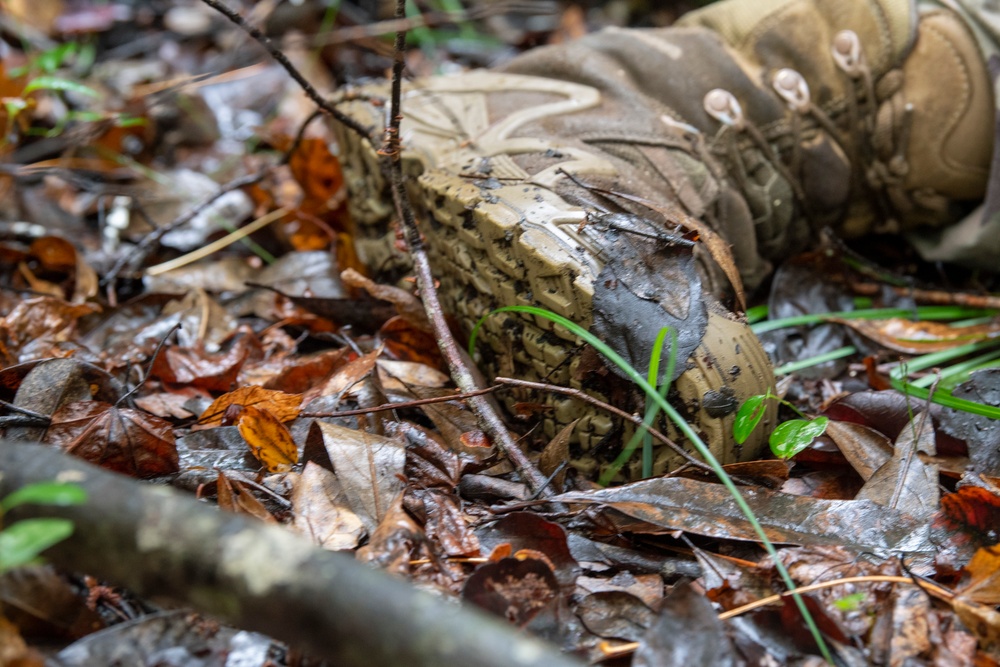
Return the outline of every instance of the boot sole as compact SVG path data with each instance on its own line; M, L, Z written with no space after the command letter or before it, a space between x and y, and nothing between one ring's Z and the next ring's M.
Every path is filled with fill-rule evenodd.
M440 169L442 161L455 171L456 153L464 152L462 134L422 119L420 108L403 132L403 169L432 264L440 281L439 295L447 313L454 315L467 333L480 318L498 307L517 304L541 306L589 328L592 318L593 281L602 266L591 240L576 232L587 213L544 187L523 181L502 181L495 177L465 178ZM771 365L759 342L747 326L710 311L706 334L684 373L675 381L670 400L695 426L716 457L724 464L759 457L777 410L769 400L763 424L741 447L732 440L732 424L737 406L747 398L774 388ZM481 366L494 373L577 388L606 401L612 392L581 380L580 340L544 318L502 312L487 319L480 332ZM379 169L379 158L371 144L335 122L360 259L382 275L406 270L409 261L397 248L391 195ZM529 396L505 391L505 405L516 414L521 400L541 401L543 433L550 438L575 420L572 464L585 475L592 475L616 455L618 447L600 447L616 430L616 420L593 407L562 395ZM366 125L381 127L385 110L364 101L344 103L340 108ZM654 474L661 474L680 466L684 460L669 448L658 444L654 456ZM468 83L456 79L433 79L438 92L469 91ZM539 80L496 74L507 91L527 80L533 90ZM592 89L565 83L567 98ZM638 478L637 460L626 471L626 477ZM387 88L374 86L365 91L376 96L387 92ZM465 168L474 155L458 156ZM497 154L491 154L491 168L497 169ZM666 430L681 443L672 425ZM403 113L412 109L404 98ZM548 93L554 82L544 81Z

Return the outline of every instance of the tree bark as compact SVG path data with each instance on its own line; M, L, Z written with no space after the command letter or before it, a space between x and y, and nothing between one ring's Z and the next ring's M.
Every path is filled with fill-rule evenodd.
M237 627L257 631L344 666L402 665L439 667L447 665L569 667L581 664L546 643L520 633L505 623L478 610L434 596L355 561L350 555L322 550L287 529L221 511L173 489L144 483L105 471L49 447L0 441L0 497L30 483L55 480L76 482L89 493L86 504L69 507L22 506L11 511L4 522L35 516L58 516L73 520L76 529L70 538L46 552L45 557L63 569L91 574L147 597L164 597L197 609Z

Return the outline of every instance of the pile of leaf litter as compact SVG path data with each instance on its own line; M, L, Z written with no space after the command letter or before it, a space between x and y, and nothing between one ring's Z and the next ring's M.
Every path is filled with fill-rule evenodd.
M272 638L253 619L275 614L230 590L242 612L227 615L181 581L168 582L174 601L262 631L255 635L161 603L155 571L116 575L116 531L135 531L185 559L185 525L161 535L156 523L127 524L130 506L168 486L220 517L214 507L270 524L443 597L485 609L515 629L511 642L532 634L584 660L621 664L817 664L819 649L751 526L718 481L693 472L602 489L561 469L566 436L544 443L523 423L511 422L562 493L540 502L492 447L451 382L417 300L405 289L371 282L355 258L336 148L314 106L254 41L200 3L94 4L51 1L11 4L2 22L0 189L0 463L45 462L2 472L0 488L45 478L84 486L91 497L76 508L74 537L48 552L60 568L17 561L23 498L6 503L0 543L0 664L58 664L320 664ZM824 433L788 459L728 466L806 601L807 610L839 664L996 664L1000 657L1000 435L992 416L925 402L918 389L988 407L1000 405L1000 370L971 371L992 361L995 302L895 281L833 245L820 256L790 264L775 277L767 306L772 320L811 313L814 319L761 334L785 374L783 399L810 418L826 417ZM384 70L392 60L391 40L358 7L307 3L241 7L251 22L268 27L281 50L318 90ZM578 6L531 21L454 21L456 7L443 1L410 22L417 45L407 59L416 74L482 63L531 45L572 36L615 12ZM107 498L72 461L81 459L138 480ZM454 636L475 643L479 629L471 612L452 621ZM878 307L897 309L894 319L856 320L845 312ZM351 600L360 613L380 614L376 598ZM962 372L934 374L955 349ZM933 297L955 309L932 314L918 302ZM107 581L73 569L73 563L97 563ZM421 643L386 626L384 643ZM32 507L66 500L41 489ZM914 322L911 312L958 322ZM827 360L789 371L806 357ZM209 520L191 511L191 529ZM45 455L24 448L43 442ZM154 567L139 559L124 568Z

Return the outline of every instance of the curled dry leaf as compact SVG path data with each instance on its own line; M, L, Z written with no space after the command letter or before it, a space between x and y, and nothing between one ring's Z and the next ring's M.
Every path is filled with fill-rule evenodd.
M133 409L121 408L99 401L81 401L64 405L54 414L44 441L60 446L69 453L111 470L140 478L160 476L178 472L179 459L171 424L159 418Z
M293 525L300 532L308 536L318 545L329 550L348 550L356 548L366 531L361 520L350 508L339 481L333 473L314 463L308 462L295 484L291 499L293 506Z
M269 412L254 406L250 406L243 409L237 425L240 433L246 441L253 455L258 459L268 472L287 472L298 460L298 450L287 427Z
M204 427L221 425L226 411L232 405L247 407L253 406L268 412L282 422L294 420L299 414L302 396L256 386L246 386L224 394L215 400L203 413L197 422L199 426Z
M992 321L984 324L960 327L954 327L947 323L928 321L915 322L907 319L897 318L882 320L850 320L835 318L828 319L849 327L883 347L906 354L922 354L949 349L975 341L991 339L1000 336L1000 321Z
M242 514L247 514L268 523L276 523L275 519L259 500L255 497L245 485L237 480L231 480L220 470L217 480L217 495L219 507L227 511Z

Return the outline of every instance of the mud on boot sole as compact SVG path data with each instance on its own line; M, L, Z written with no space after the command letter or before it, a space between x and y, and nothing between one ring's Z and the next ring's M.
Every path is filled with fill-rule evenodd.
M486 314L502 306L529 305L543 307L589 328L592 320L593 281L602 266L594 240L578 232L587 211L567 202L551 190L523 181L501 180L504 163L491 155L492 174L476 178L464 177L439 168L444 160L455 170L454 148L462 145L461 133L423 123L422 132L411 132L403 120L403 169L446 313L455 317L466 333ZM750 327L709 310L707 330L700 345L687 362L688 368L673 384L669 400L688 418L721 463L757 458L766 443L767 423L774 421L775 409L771 401L762 426L740 447L732 440L732 423L737 407L745 399L773 387L772 367ZM609 373L592 372L576 337L542 317L501 312L488 318L479 333L480 365L486 372L576 388L632 411L640 405L633 388ZM397 249L392 199L373 146L351 131L334 122L354 221L358 255L377 275L398 274L408 268L408 259ZM539 416L547 438L576 420L571 463L585 476L594 476L614 458L632 431L604 412L566 396L505 391L502 400L513 414L521 400L544 404ZM362 100L342 104L340 108L366 125L382 127L385 110ZM683 459L666 446L655 443L654 474L661 474L682 465ZM483 118L472 94L452 115L464 113ZM639 464L637 456L625 471L626 478L639 478ZM691 451L672 424L663 430ZM403 114L411 112L413 102L404 97ZM567 84L569 96L586 87ZM374 86L365 91L377 95L388 90ZM410 125L421 123L419 111ZM526 77L502 77L516 82ZM462 161L476 160L474 153Z

